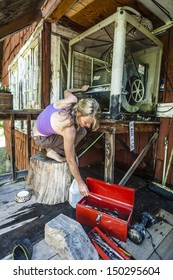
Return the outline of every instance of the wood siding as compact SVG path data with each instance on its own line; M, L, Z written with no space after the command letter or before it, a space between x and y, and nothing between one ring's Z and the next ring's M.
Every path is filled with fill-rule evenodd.
M34 22L31 26L16 34L4 40L3 49L3 53L4 53L2 61L2 83L7 86L9 85L8 67L11 62L22 47L28 39L32 33L34 31L37 24L35 23Z
M28 162L27 143L27 135L21 131L17 130L15 130L15 163L18 170L23 170L28 169ZM6 143L6 149L8 154L11 155L11 147L10 140L11 134L10 125L10 121L4 121L4 128ZM31 139L31 156L36 154L40 149L39 148L35 143L33 139Z
M159 101L165 103L172 103L173 105L173 28L171 28L162 39L162 40L164 44L164 48L162 64L162 70L161 77L164 78L164 87L165 85L164 92L159 92ZM162 178L163 167L164 155L165 151L164 142L165 137L167 137L168 143L167 160L166 164L166 168L167 168L169 159L170 157L171 151L173 148L173 118L160 118L160 126L158 142L156 161L155 175L155 179L161 182ZM173 188L173 159L168 173L167 181L166 184L170 185L171 188Z

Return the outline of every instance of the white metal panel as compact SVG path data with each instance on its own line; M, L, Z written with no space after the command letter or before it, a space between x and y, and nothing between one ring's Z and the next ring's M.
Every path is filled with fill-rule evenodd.
M157 111L156 113L157 117L160 117L173 118L173 103L159 103L157 107Z
M145 6L154 14L159 18L166 24L170 22L170 18L156 5L153 1L149 0L137 0ZM163 9L169 13L171 18L173 18L173 1L171 0L157 0L154 2L156 2L163 7Z

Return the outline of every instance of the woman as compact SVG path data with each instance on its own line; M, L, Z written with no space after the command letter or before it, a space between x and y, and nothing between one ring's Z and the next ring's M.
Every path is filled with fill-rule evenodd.
M66 158L68 164L72 175L76 180L78 184L79 192L86 197L89 193L88 189L85 183L82 179L75 158L75 147L81 140L86 134L86 127L91 128L93 132L98 129L99 125L99 121L100 109L98 102L94 99L82 99L78 101L74 94L78 92L82 92L87 91L89 86L86 85L79 89L69 89L64 92L65 99L60 100L54 103L47 106L40 114L37 119L33 134L34 136L35 143L43 148L45 148L47 152L47 157L51 158L59 162L63 162Z

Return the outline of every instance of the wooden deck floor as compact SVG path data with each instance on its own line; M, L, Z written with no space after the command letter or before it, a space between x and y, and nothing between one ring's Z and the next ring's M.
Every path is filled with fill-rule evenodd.
M22 203L18 203L15 201L15 197L18 192L25 189L26 182L24 181L8 184L0 187L0 259L11 259L11 254L14 243L18 238L28 238L34 246L32 260L39 260L60 259L59 255L46 244L44 240L44 227L46 223L61 213L75 219L75 210L67 202L57 205L50 206L37 203L34 194L28 202ZM150 212L154 211L158 221L155 225L148 229L145 239L141 245L136 245L128 239L126 243L121 242L122 246L133 255L135 259L142 260L155 260L159 259L168 260L173 260L173 216L172 201L165 201L165 199L151 193L143 187L136 192L136 204L134 210L134 217L137 217L141 210L150 208ZM87 227L84 227L86 232L91 229ZM149 196L153 203L146 198Z

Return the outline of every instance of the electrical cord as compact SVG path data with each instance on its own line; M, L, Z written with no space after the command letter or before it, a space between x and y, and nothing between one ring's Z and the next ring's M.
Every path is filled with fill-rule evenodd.
M157 112L161 113L165 113L171 111L173 109L173 105L170 109L163 111L156 110L158 111Z
M173 21L173 19L170 14L170 12L166 9L159 3L155 0L152 0L153 3L167 16L170 20L171 21Z
M146 229L146 231L149 235L151 240L151 242L153 249L156 254L160 259L161 261L162 259L162 258L156 250L155 248L155 244L154 244L152 236L150 232Z
M172 225L167 219L161 217L161 221L162 221L168 224L173 227L173 223Z

